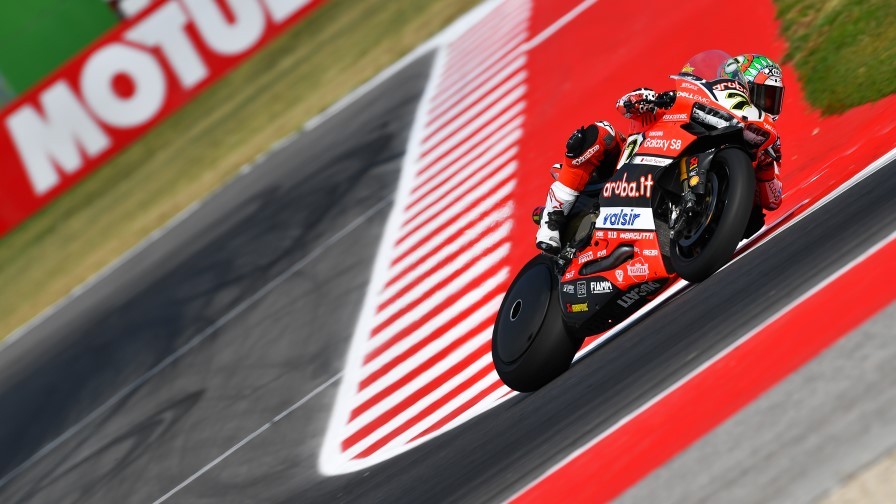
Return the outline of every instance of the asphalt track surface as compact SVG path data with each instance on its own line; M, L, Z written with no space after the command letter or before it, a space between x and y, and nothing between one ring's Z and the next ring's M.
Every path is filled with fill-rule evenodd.
M692 287L576 365L570 371L537 393L519 396L420 447L367 470L331 478L318 475L317 455L336 393L338 379L396 183L410 124L429 69L428 57L409 66L325 122L275 152L248 175L236 179L185 220L122 267L0 353L0 502L152 502L176 489L169 502L483 502L507 498L553 464L671 384L896 229L896 184L891 163L700 285ZM289 413L242 445L242 441L288 409ZM139 385L108 402L137 379ZM183 347L176 361L164 361Z
M855 474L856 470L873 464L896 448L896 370L896 347L893 343L896 309L894 303L841 340L674 459L633 487L618 500L623 503L670 502L817 502Z

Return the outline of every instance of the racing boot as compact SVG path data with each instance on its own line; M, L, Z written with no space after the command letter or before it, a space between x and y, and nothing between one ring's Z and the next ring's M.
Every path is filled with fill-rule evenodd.
M536 237L536 245L540 250L552 254L558 254L561 249L560 233L566 221L566 217L572 208L579 193L569 188L560 182L556 180L551 186L548 193L545 207L539 223L539 227Z

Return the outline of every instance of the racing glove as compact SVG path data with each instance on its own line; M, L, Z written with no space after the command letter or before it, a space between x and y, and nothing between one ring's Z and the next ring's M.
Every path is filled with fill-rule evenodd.
M635 119L647 115L654 115L657 109L656 105L652 102L656 99L657 95L654 91L648 88L640 88L626 94L619 99L616 104L617 111L625 117L629 119Z
M782 188L782 184L779 178L779 165L776 161L763 166L757 166L756 173L756 189L755 201L765 210L774 210L781 206L783 199Z
M756 187L755 202L766 210L774 210L780 207L783 199L782 184L780 180L780 170L781 152L780 139L769 148L759 152L757 155L756 172Z

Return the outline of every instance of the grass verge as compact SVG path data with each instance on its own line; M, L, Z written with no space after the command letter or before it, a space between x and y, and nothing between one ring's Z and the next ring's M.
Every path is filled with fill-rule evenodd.
M827 114L842 112L850 108L879 99L896 92L896 29L892 28L896 20L896 3L892 0L775 0L782 31L789 44L785 60L796 66L809 102Z
M0 241L0 338L7 334L62 297L190 204L228 180L242 165L406 53L479 2L475 0L331 0L115 159Z

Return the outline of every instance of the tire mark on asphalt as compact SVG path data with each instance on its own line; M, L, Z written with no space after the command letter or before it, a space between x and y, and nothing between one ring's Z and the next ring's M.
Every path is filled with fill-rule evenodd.
M153 504L158 504L167 500L176 493L185 487L232 454L281 420L316 396L325 389L341 378L343 373L339 372L294 404L273 418L268 422L247 436L239 442L196 472L177 486L155 501Z
M277 287L363 223L380 211L389 206L395 195L389 195L320 245L296 263L228 312L140 377L121 390L92 412L42 448L20 465L0 479L0 488L34 464L108 410L114 405L146 383L153 377L198 345L223 326L270 293ZM329 380L335 380L338 375Z

